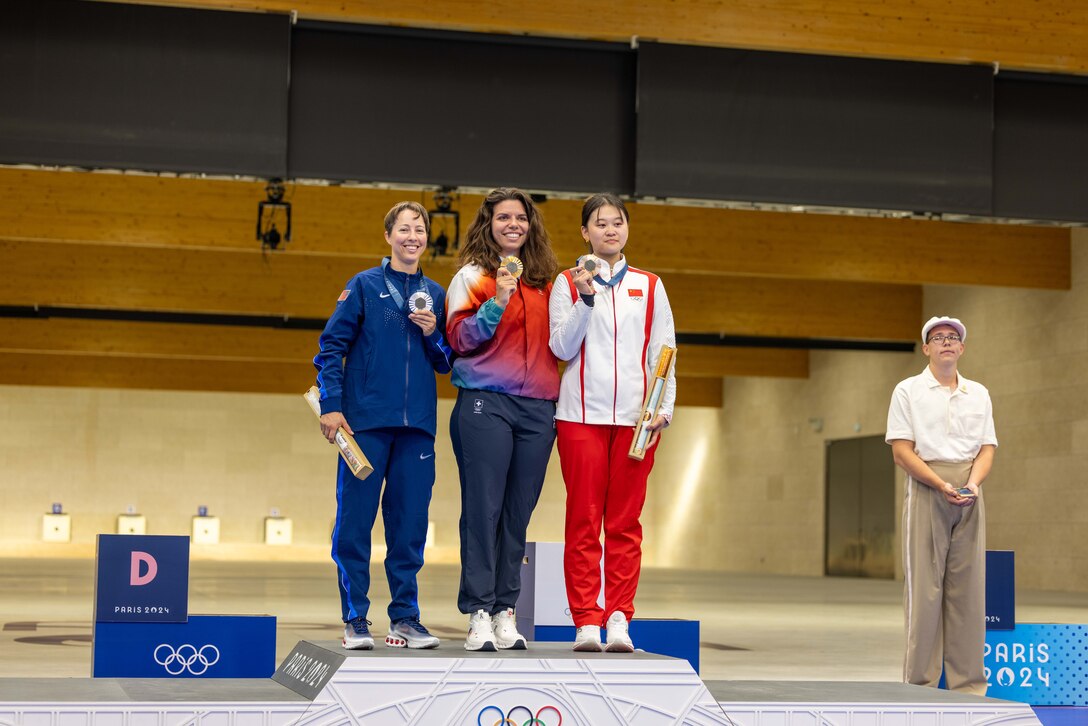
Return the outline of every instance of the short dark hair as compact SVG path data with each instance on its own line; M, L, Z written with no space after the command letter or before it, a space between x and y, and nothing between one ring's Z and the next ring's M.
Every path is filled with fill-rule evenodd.
M384 226L386 234L391 234L394 225L399 214L404 211L413 211L418 216L422 218L429 238L430 232L430 220L428 212L420 203L413 201L402 201L394 205L387 213L384 219Z

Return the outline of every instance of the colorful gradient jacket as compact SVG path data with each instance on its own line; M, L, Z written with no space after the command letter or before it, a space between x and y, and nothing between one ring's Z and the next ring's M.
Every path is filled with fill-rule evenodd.
M533 288L520 283L504 311L494 300L496 282L495 277L476 265L465 265L453 278L447 296L447 341L457 356L453 364L452 383L460 388L493 391L530 398L558 400L559 378L557 361L549 346L549 299L552 283L543 288Z

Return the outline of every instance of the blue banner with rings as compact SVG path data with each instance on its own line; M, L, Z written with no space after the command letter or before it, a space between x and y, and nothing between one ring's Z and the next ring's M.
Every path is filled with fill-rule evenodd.
M97 677L150 678L270 678L275 670L276 620L275 616L190 615L187 623L95 623L92 645L92 676Z
M1018 623L1014 630L991 630L987 632L984 650L984 665L988 684L987 697L1003 699L1043 706L1088 706L1088 624L1052 624Z

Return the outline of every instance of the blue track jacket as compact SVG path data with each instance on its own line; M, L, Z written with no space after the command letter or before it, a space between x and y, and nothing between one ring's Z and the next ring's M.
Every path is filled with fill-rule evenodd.
M435 436L437 392L434 373L450 373L453 356L445 341L445 290L420 272L413 275L375 267L359 273L349 281L319 339L320 351L314 359L323 413L341 411L353 431L405 426L423 430ZM434 334L425 337L419 327L412 322L387 289L385 275L405 301L423 285L433 300L437 323Z

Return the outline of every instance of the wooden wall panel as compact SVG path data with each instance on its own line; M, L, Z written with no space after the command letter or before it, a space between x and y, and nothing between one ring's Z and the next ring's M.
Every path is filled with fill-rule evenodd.
M417 0L154 0L154 4L285 12L296 10L302 18L473 31L598 39L626 42L634 36L668 42L773 50L949 62L1000 63L1001 67L1080 73L1088 72L1088 6L1078 0L960 0L891 0L884 2L845 0L781 2L774 0L612 0L587 15L585 3L569 0L529 4L508 0L481 3L465 0L436 3Z
M831 338L862 340L913 340L916 336L921 314L922 288L917 286L712 276L669 274L662 275L674 314L677 331L709 332L772 337Z
M141 247L83 243L0 240L0 261L7 272L0 280L0 302L11 305L50 305L135 310L262 314L324 318L331 312L342 286L354 273L376 261L338 255L297 254L263 255L258 251ZM669 273L663 276L679 331L744 335L899 340L913 339L921 305L921 288L912 286ZM452 265L442 274L431 273L437 280L450 280Z
M222 359L208 360L36 352L11 352L0 349L0 380L6 385L34 385L53 386L260 393L299 394L300 413L306 411L301 395L314 381L314 368L307 362L262 361L258 362ZM678 378L677 404L685 406L720 407L722 400L722 378ZM438 376L438 397L444 399L456 399L456 391L448 376Z
M1064 289L1070 288L1070 230L1057 228L748 211L632 203L631 261L650 270L916 284L972 284ZM0 218L6 221L0 237L83 241L179 247L220 247L252 252L260 247L254 239L257 203L264 198L263 185L257 183L119 175L0 169ZM378 258L389 250L382 237L382 218L395 202L408 198L433 206L430 192L294 185L289 193L294 205L294 239L276 254L310 252ZM540 206L562 264L570 265L585 249L580 237L580 201L552 199ZM481 201L479 196L461 196L462 235Z
M1051 289L1069 289L1071 260L1070 229L1063 228L1002 224L957 223L925 220L644 205L631 206L632 224L629 245L641 264L654 271L681 270L808 279L918 284L991 285Z
M314 382L315 370L311 361L317 350L318 331L224 326L71 319L0 318L0 379L4 384L280 393L302 392ZM684 347L681 353L689 361L678 381L682 405L720 406L722 377L732 375L777 375L797 377L807 376L807 352L767 350L758 359L746 348L736 355L706 353L719 350ZM448 376L437 376L439 397L456 398L456 392Z
M78 354L140 358L184 358L196 360L213 360L274 363L306 363L312 367L311 360L318 350L319 331L253 327L53 318L0 318L0 349L9 352L38 352L56 354Z
M359 270L375 262L338 255L262 255L259 250L206 249L123 246L104 244L0 240L0 263L9 272L0 278L0 302L11 305L51 305L139 310L289 315L296 317L328 317L345 282Z
M296 238L284 251L262 253L252 236L257 204L264 194L260 183L0 168L0 270L0 305L73 306L127 310L254 314L325 319L346 279L377 262L387 249L381 237L381 219L391 203L409 197L429 202L430 192L311 186L295 186ZM662 274L681 332L782 337L914 341L921 313L921 282L1069 288L1070 230L644 205L632 205L631 261ZM310 381L317 331L188 325L9 319L1 327L5 360L0 381L55 381L54 372L89 385L139 385L216 390L294 391L298 377ZM735 375L807 376L807 351L683 346L679 370L685 381ZM580 202L554 199L541 205L561 260L569 265L583 249L577 229ZM447 257L424 262L428 275L445 285L456 270L456 259ZM465 194L460 203L465 229L480 197ZM259 374L248 370L253 360L264 361Z
M88 355L125 358L178 358L245 362L309 364L318 349L319 331L274 328L55 318L0 318L0 350L9 353L35 353ZM761 376L803 378L808 376L808 351L786 349L680 345L678 355L679 374L683 377Z
M678 375L686 377L761 376L766 377L807 378L809 373L809 354L807 350L714 346L682 345L678 346L676 363Z
M0 352L0 381L8 385L30 385L232 392L257 393L303 393L314 381L313 366L305 362L261 362L215 359L159 358L37 352ZM305 405L300 397L300 407Z

